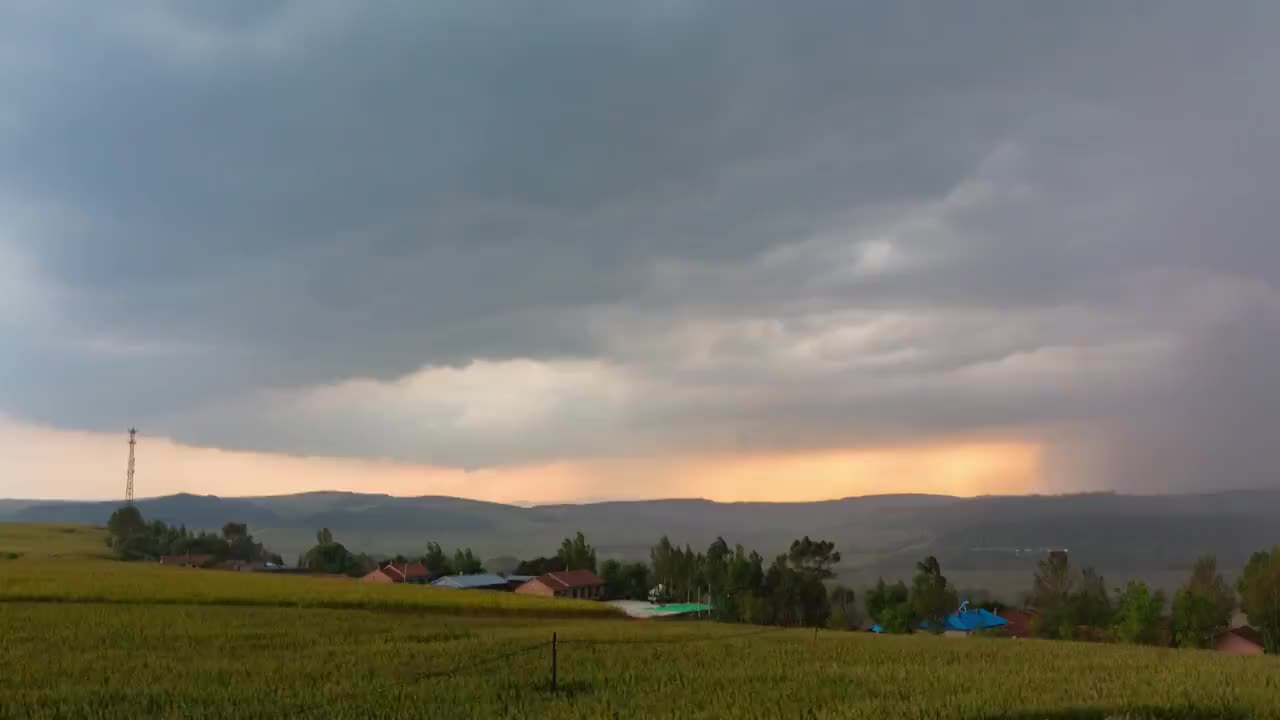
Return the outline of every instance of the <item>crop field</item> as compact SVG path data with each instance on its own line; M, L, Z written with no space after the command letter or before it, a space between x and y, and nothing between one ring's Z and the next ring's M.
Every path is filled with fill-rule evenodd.
M581 616L611 616L619 614L612 606L586 601L554 600L510 593L477 593L427 587L365 583L346 578L286 576L160 566L154 563L128 563L112 561L76 560L36 561L21 558L0 564L0 603L17 601L103 603L192 604L405 610L439 613L525 615L544 617Z
M105 542L106 533L103 529L79 525L38 525L0 522L0 560L54 558L105 558L109 552Z
M1280 712L1280 662L1267 658L1222 657L1209 653L1032 641L890 637L797 630L765 630L704 623L501 619L345 610L258 607L6 603L0 611L0 717L97 718L302 717L331 718L455 717L680 718L857 718L1276 717ZM558 690L550 691L550 633L558 633Z
M841 632L763 628L694 621L635 621L618 618L603 604L553 601L507 594L365 584L354 581L179 569L104 560L23 558L0 562L0 718L408 718L793 718L1280 718L1280 658L1234 658L1207 652L1026 640L879 636ZM551 634L557 635L557 685L551 688Z

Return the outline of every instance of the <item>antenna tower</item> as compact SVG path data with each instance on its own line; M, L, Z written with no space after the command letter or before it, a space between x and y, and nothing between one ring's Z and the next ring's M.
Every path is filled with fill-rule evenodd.
M131 506L134 501L134 485L135 463L136 429L132 428L129 431L129 451L127 472L126 493L126 503Z

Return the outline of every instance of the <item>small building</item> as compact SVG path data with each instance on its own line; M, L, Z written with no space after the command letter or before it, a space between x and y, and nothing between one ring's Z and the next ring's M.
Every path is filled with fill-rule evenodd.
M507 578L495 574L485 573L477 574L455 575L441 577L430 583L433 587L464 590L486 590L509 591L511 587Z
M389 583L428 584L431 579L431 573L419 562L409 562L407 563L392 563L374 570L361 578L362 581L370 582Z
M1264 647L1262 635L1259 631L1249 626L1231 627L1224 631L1216 638L1213 646L1215 650L1231 655L1247 656L1260 655L1264 654Z
M552 572L539 576L519 586L514 592L547 597L585 599L597 600L603 597L604 581L589 570L571 570L567 571Z
M159 564L181 567L204 567L214 562L215 558L212 554L198 554L187 553L176 555L162 555L159 559Z

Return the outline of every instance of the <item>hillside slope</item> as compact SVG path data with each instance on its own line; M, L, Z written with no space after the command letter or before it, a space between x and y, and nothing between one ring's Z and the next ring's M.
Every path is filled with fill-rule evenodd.
M791 539L805 535L834 539L844 555L843 573L864 580L878 575L903 576L925 554L937 554L947 569L979 579L999 575L1028 579L1035 560L1050 548L1067 548L1076 563L1094 566L1119 577L1182 573L1199 553L1214 552L1227 570L1241 566L1251 552L1280 542L1272 521L1280 512L1280 491L1234 491L1210 494L1153 496L1094 495L960 498L926 495L886 495L807 503L720 503L703 500L660 500L526 508L447 497L400 498L383 495L325 492L270 497L224 498L184 494L138 501L145 516L191 527L215 529L230 520L245 522L270 546L291 559L313 543L316 528L328 527L348 546L373 553L420 552L429 540L472 547L484 557L551 554L564 536L582 529L605 558L642 559L660 536L701 549L719 536L769 555L784 550ZM102 524L117 502L25 505L11 512L10 518L27 522Z

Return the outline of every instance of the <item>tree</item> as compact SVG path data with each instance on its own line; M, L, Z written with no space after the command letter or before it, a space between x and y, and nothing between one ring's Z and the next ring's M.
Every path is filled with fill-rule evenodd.
M858 616L854 591L842 585L836 585L830 592L831 613L827 625L833 629L849 630L856 629L858 625Z
M1178 646L1192 648L1207 648L1211 646L1219 629L1228 625L1235 606L1235 594L1217 570L1216 558L1209 554L1198 559L1186 584L1179 588L1174 597L1172 611L1172 623L1173 639Z
M557 555L563 563L566 570L579 570L583 569L595 572L597 568L597 558L595 550L587 542L583 533L579 530L574 538L565 538Z
M1165 602L1164 594L1160 591L1153 592L1144 582L1130 581L1124 591L1119 595L1116 605L1116 618L1113 630L1118 640L1131 643L1152 645L1160 643L1161 635L1160 621Z
M826 580L834 577L833 566L841 561L841 555L835 548L835 543L828 541L815 541L806 536L799 540L793 541L788 554L788 559L792 567L798 572L811 578L819 580Z
M1241 607L1247 615L1250 623L1259 629L1262 635L1265 652L1269 654L1280 654L1280 544L1271 550L1254 553L1238 581L1237 587L1240 593Z
M906 585L900 581L892 585L887 585L882 577L875 586L866 592L864 602L868 616L886 632L895 633L909 633L917 624L909 598L909 591Z
M929 632L940 633L944 631L946 619L958 606L956 593L942 573L939 562L934 556L930 556L917 564L910 595L910 604L915 616L928 623Z
M1100 628L1106 628L1112 624L1113 612L1110 596L1107 590L1103 577L1092 568L1086 568L1081 576L1077 591L1069 596L1070 611L1068 615L1078 625Z
M306 552L301 559L301 567L313 571L334 574L361 575L371 569L366 559L352 554L342 544L335 541L331 532L326 528L317 533L318 544Z
M437 542L432 541L427 544L427 550L421 561L424 566L432 576L441 576L453 574L455 570L448 557Z
M529 560L520 561L516 567L512 574L518 575L539 576L551 572L556 572L565 570L563 561L558 557L539 557Z
M1074 582L1067 553L1063 551L1052 551L1038 562L1028 602L1038 611L1031 630L1040 637L1068 639L1074 637L1076 624L1071 599Z
M147 541L148 527L141 513L136 506L126 505L113 512L107 522L108 537L107 544L123 559L136 559L147 556L149 549Z
M483 562L478 558L474 556L470 548L456 550L452 562L452 569L454 573L461 574L474 574L484 572Z
M622 574L622 564L615 559L607 559L600 565L600 577L605 582L604 592L606 600L623 599L625 594L625 581Z
M649 567L644 562L633 562L635 563L624 564L621 569L622 581L622 597L626 599L641 600L646 599L650 586L650 576Z

